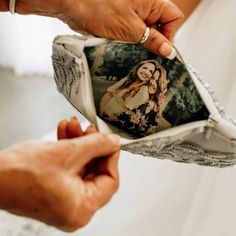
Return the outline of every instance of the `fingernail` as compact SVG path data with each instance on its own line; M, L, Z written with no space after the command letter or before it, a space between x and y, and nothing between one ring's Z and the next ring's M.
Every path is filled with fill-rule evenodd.
M166 42L162 43L162 44L159 49L159 53L165 57L171 60L175 58L176 56L176 51L171 45Z
M171 60L173 60L176 56L177 55L176 51L174 47L173 46L170 54L170 55L165 58L167 58Z
M111 134L107 136L110 138L108 139L110 139L114 146L119 146L120 144L120 137L117 135Z
M78 120L76 116L72 116L70 120L73 121L71 120L76 120L77 121Z

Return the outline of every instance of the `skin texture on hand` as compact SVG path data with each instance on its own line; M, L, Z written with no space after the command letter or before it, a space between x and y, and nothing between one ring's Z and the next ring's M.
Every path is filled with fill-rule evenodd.
M55 17L63 21L73 30L79 32L86 32L93 35L113 40L113 39L137 43L142 39L145 30L147 26L151 28L151 35L143 46L154 53L164 56L170 55L172 48L171 41L177 30L183 21L184 16L177 6L170 1L166 0L97 0L50 0L46 1L32 0L16 0L16 12L20 14L35 14Z
M85 0L75 1L70 11L62 17L62 20L68 24L74 31L83 31L108 39L115 39L138 43L141 39L147 26L151 27L151 34L144 46L149 50L160 55L160 49L163 43L166 42L171 46L170 42L182 22L184 17L182 12L170 1L158 0L151 0L147 1L141 0L93 0L89 1ZM161 53L164 56L170 55L171 47L165 54Z
M15 146L0 153L0 208L16 214L33 218L54 226L66 231L73 231L87 224L97 210L109 201L118 188L118 174L117 165L120 146L116 136L110 136L92 132L88 135L82 137L70 139L64 139L57 142L30 142Z

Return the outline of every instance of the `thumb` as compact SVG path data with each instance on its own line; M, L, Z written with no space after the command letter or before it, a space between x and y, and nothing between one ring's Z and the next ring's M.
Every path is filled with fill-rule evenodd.
M105 135L107 134L95 133L89 135L78 138L73 140L73 142L76 146L78 148L78 152L83 153L83 159L81 165L85 165L95 158L107 156L112 154L120 149L119 136L113 134Z
M154 54L158 54L171 60L175 58L176 54L176 51L172 45L172 44L165 36L155 29L151 27L150 31L150 35L147 40L143 46L148 50L154 53Z

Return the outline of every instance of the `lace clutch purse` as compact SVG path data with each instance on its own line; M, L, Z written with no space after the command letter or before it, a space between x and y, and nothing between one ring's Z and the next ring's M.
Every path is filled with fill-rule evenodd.
M53 50L52 59L54 70L54 77L59 91L67 98L69 102L91 122L95 124L100 132L120 134L123 149L130 152L147 156L187 163L195 163L202 165L221 167L231 166L236 163L236 125L230 118L226 116L223 109L216 100L214 94L208 85L204 82L193 68L185 63L179 54L175 59L171 60L160 57L149 52L140 45L102 39L89 36L57 36L53 43Z

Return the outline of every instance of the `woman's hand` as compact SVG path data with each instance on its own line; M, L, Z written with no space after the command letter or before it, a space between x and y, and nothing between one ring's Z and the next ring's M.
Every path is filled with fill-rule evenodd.
M67 231L72 231L87 224L96 211L110 200L112 196L118 189L118 173L117 166L120 148L118 138L112 135L106 135L95 133L95 128L91 127L86 130L88 135L77 138L71 138L81 134L81 130L77 131L68 127L68 134L61 128L60 138L64 139L57 142L30 142L15 146L0 153L0 208L7 210L13 213L30 217L41 221Z
M151 27L151 34L144 46L154 53L160 54L163 56L169 56L172 49L170 41L172 40L177 30L183 21L184 17L183 13L171 2L166 0L116 0L118 1L110 0L79 0L75 1L71 1L74 3L68 5L68 10L59 17L70 26L73 30L85 32L105 38L110 39L114 39L138 43L143 36L146 26Z
M169 56L173 50L170 42L181 24L183 22L184 16L177 6L170 1L166 0L97 0L50 0L46 1L38 0L16 0L16 12L22 14L35 14L55 17L60 19L70 26L69 27L78 32L86 32L100 37L138 43L142 39L145 30L147 26L151 28L151 34L144 46L154 53L164 56Z

